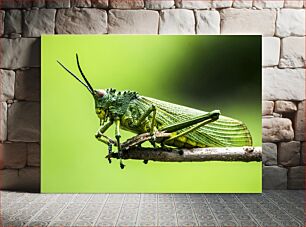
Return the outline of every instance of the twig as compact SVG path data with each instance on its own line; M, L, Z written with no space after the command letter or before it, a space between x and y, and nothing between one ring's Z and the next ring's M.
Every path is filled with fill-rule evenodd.
M223 147L204 148L182 149L174 148L176 149L158 148L143 148L131 147L131 148L123 152L122 159L148 160L164 162L192 162L215 161L240 161L247 162L256 161L258 162L262 160L262 147L229 147L221 148ZM118 153L111 153L110 155L106 156L106 158L118 158Z

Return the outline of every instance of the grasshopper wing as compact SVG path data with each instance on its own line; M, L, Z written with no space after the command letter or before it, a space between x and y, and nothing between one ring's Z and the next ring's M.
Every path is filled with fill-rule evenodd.
M252 146L252 138L249 131L244 123L240 121L224 116L220 115L218 120L210 123L195 130L185 135L186 138L195 143L200 147L222 147L231 146L235 147L242 146ZM203 115L207 112L171 103L163 101L148 97L141 96L139 100L144 105L155 105L157 109L156 118L157 124L163 126L170 125L191 119L197 116ZM181 130L177 132L185 131Z

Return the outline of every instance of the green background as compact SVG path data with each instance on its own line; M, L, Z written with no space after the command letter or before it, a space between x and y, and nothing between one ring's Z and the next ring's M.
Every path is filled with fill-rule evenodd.
M60 61L74 73L79 75L74 54L79 53L80 62L84 72L94 88L115 88L119 90L134 90L143 95L207 111L220 109L222 114L245 122L251 132L255 146L261 146L261 36L180 36L90 35L47 35L42 37L42 100L41 118L42 128L41 140L42 156L41 191L50 193L81 192L93 193L104 192L132 193L151 192L172 192L176 193L189 192L261 192L261 162L219 162L183 163L166 163L150 162L145 166L141 161L125 160L126 168L122 171L116 159L110 165L105 158L107 151L107 146L97 141L94 135L99 126L99 120L95 113L93 98L88 91L57 64L56 60ZM122 131L123 140L133 136L128 132ZM106 134L114 138L114 128L110 128Z

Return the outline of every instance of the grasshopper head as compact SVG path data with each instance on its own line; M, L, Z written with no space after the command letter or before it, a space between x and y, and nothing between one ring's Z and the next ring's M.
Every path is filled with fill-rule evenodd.
M119 92L121 91L116 92L116 90L111 88L104 90L97 90L93 89L91 85L85 76L80 66L77 53L76 55L77 65L80 73L85 82L84 82L58 61L59 64L71 75L77 80L90 92L93 97L95 101L95 110L98 117L100 118L101 122L105 122L108 117L117 116L123 116L126 111L129 104L133 99L137 98L138 94L135 92L129 91Z
M129 104L132 100L137 98L138 96L139 95L135 92L131 91L116 91L116 89L110 88L111 89L101 90L95 90L95 103L96 113L100 119L105 121L107 117L113 118L111 117L115 116L122 116L125 114Z

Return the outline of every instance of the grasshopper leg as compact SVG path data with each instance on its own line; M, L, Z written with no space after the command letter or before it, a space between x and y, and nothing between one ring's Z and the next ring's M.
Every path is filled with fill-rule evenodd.
M100 127L95 135L96 139L99 141L104 143L108 145L108 154L110 155L112 151L112 145L116 145L115 141L114 141L106 136L104 134L105 130L106 132L107 130L113 123L112 121L109 121L107 124L103 125ZM111 159L109 157L108 159L109 163L111 163Z
M150 130L153 130L155 119L156 111L156 107L153 105L151 105L140 117L138 121L137 121L135 125L136 127L140 125L153 111L153 122L152 120Z
M161 131L171 133L194 125L198 123L200 123L206 120L210 120L210 119L214 120L214 121L219 119L220 112L219 110L215 110L207 113L182 122L177 123L160 128L158 129Z
M110 156L112 152L112 145L110 142L108 145L108 151L109 159L108 157L109 164L111 164L111 160Z
M101 139L102 136L107 137L105 136L104 136L104 132L106 132L113 123L114 122L110 121L109 122L104 125L103 125L100 127L95 135L95 136L98 140ZM100 141L105 143L108 144L108 142Z
M219 119L220 111L218 110L216 110L195 118L188 121L182 122L175 125L168 126L160 130L162 130L168 132L174 132L183 129L187 127L192 126L191 128L187 129L187 130L173 136L172 136L164 141L164 142L168 142L177 138L185 135L205 125L215 121Z
M155 105L151 105L151 107L142 115L137 123L137 125L141 124L145 119L147 117L152 113L154 113L153 114L150 127L150 133L152 136L152 140L151 138L150 142L155 149L156 145L156 142L155 144L156 138L154 133L157 131L156 124L156 109ZM148 160L143 160L144 164L147 164L148 162Z
M151 110L153 113L151 124L150 130L150 134L153 135L156 130L157 132L156 125L156 108L153 104L151 107Z
M118 155L120 159L120 168L123 169L124 169L125 166L122 161L122 153L120 141L121 136L120 133L120 119L121 118L117 117L115 119L115 135L117 142L118 151Z
M153 114L150 127L150 133L152 136L152 140L150 140L150 144L151 143L153 147L156 147L155 142L156 139L154 134L157 130L156 125L156 109L155 105L151 105L140 117L136 124L136 126L139 126L152 112Z

